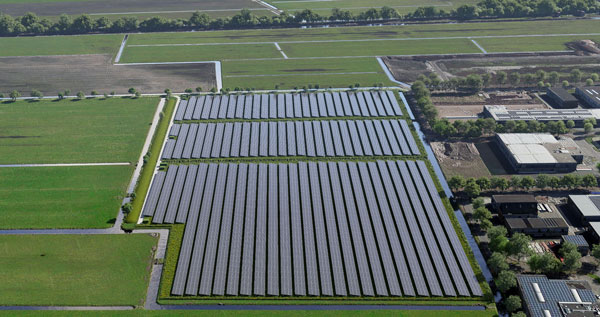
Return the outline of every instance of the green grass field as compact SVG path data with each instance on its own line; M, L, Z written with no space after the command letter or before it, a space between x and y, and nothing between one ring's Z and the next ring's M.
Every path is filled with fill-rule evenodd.
M239 44L234 45L210 45L188 46L180 46L176 47L172 46L129 47L124 52L121 59L121 63L136 62L171 62L194 61L205 61L231 59L243 59L250 58L254 59L267 58L278 58L282 57L273 44Z
M533 51L555 51L568 50L566 43L583 39L590 39L599 42L600 40L600 36L558 36L554 37L529 37L507 38L493 38L475 39L487 52L510 52Z
M2 210L2 221L0 221L0 229L49 228L105 228L110 227L117 213L133 170L132 166L89 166L84 167L32 167L0 168L0 210Z
M185 310L185 316L208 317L223 317L236 316L259 317L265 316L276 317L311 317L315 316L324 317L370 317L374 316L381 317L428 317L434 315L448 317L488 317L497 316L496 312L492 310L478 311L458 311L442 310L438 311L424 310L360 310L350 311L333 310L319 311L259 311L226 311L228 310L217 311L213 310L197 311ZM136 310L132 311L94 311L86 312L86 316L98 317L113 316L123 316L127 317L132 316L181 316L182 312L165 310L159 311L153 311ZM21 311L17 312L10 312L11 316L40 316L42 315L51 317L58 316L80 316L82 312L62 311L30 311L28 312Z
M27 101L8 102L0 103L0 164L53 163L134 162L138 159L158 102L157 98L111 98L107 99L90 99L78 101L72 100L52 101L48 100L31 102Z
M152 259L152 247L157 243L157 238L147 235L8 235L0 236L0 281L0 305L141 305L145 299L149 277L149 265Z
M0 56L27 56L50 55L68 55L91 54L116 54L124 36L116 34L104 34L102 35L55 36L21 37L4 37L0 38Z

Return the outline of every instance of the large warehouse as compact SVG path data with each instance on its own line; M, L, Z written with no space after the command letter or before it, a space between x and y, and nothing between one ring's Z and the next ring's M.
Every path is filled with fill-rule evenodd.
M572 139L566 138L557 139L553 136L549 134L533 133L515 133L513 134L497 134L496 139L499 147L516 173L568 173L576 170L577 165L581 163L583 159L582 152Z
M594 108L600 108L600 86L589 86L587 87L578 87L576 90L575 94L586 102L587 105Z
M565 89L561 87L549 87L547 90L547 96L552 99L555 105L560 108L576 108L578 105L578 99L570 93Z
M581 126L585 120L593 118L600 121L600 109L535 109L513 110L508 110L505 106L493 105L485 105L483 111L485 117L493 118L496 122L501 123L509 121L563 121L571 120Z

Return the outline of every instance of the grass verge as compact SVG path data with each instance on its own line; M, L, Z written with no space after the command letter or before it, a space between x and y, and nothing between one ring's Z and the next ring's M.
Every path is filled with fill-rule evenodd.
M177 99L172 98L166 102L160 119L151 143L148 159L147 160L143 167L135 189L136 199L133 200L132 209L125 219L125 223L135 224L137 221L141 212L146 195L149 189L154 172L155 167L160 157L160 153L164 140L167 135L169 124L173 115Z

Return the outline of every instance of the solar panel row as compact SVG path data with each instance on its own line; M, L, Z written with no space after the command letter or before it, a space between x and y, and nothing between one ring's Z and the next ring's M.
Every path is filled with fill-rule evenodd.
M360 116L380 117L387 116L402 116L402 111L395 96L392 91L362 91L358 92L324 92L305 94L251 94L203 96L192 97L188 100L181 100L174 118L175 121L192 120L227 119L257 119L339 117Z
M173 131L178 131L177 140L169 139L163 153L163 159L186 159L267 156L271 157L302 156L364 156L420 155L419 150L407 123L403 120L345 120L341 121L313 121L295 122L291 121L267 122L206 123L173 125Z
M156 174L143 214L153 217L153 223L187 222L172 291L173 295L340 296L462 296L481 295L481 290L427 169L422 161L378 161L374 162L306 162L287 164L210 164L171 166L168 171ZM177 213L172 213L171 206L177 206Z

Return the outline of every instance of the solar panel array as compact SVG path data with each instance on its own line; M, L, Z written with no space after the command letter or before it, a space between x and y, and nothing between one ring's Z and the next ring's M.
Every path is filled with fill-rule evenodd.
M152 223L186 223L183 239L172 289L172 295L321 296L480 296L483 294L424 161L378 161L374 162L310 162L271 164L225 164L171 165L166 172L161 171L156 175L143 211L144 216L153 216Z
M334 117L370 117L403 116L402 111L392 91L361 91L359 92L330 92L291 94L243 94L194 96L187 100L182 100L174 117L174 121L191 120L240 119L313 118Z
M420 152L406 120L352 120L328 121L292 121L246 122L178 124L173 125L170 134L178 138L168 140L162 155L162 159L190 159L271 156L269 157L306 156L310 157L321 156L380 156L403 155L419 155Z

